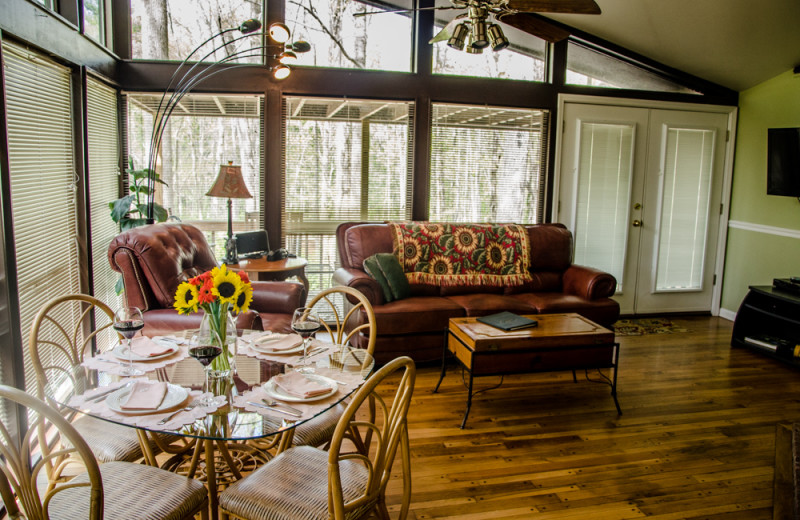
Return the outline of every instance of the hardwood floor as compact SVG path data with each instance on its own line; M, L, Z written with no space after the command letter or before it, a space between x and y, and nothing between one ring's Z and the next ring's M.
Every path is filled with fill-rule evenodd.
M431 393L439 374L439 366L420 367L409 417L413 487L411 519L629 519L646 517L661 520L684 519L772 519L772 501L775 427L778 422L800 421L800 371L750 351L730 348L731 322L718 318L691 317L672 320L690 330L684 333L620 337L621 348L618 393L623 415L618 417L608 387L581 378L574 384L571 372L506 377L501 387L476 395L466 429L459 429L467 395L458 369L450 369L438 394ZM397 474L389 485L387 500L394 514L401 495ZM495 386L500 377L476 378L476 389Z

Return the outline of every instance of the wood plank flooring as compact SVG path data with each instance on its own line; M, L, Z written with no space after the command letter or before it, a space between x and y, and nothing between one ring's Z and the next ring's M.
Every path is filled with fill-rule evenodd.
M618 393L623 415L618 417L607 386L586 381L582 376L574 383L570 372L505 377L502 386L476 395L466 429L459 429L467 395L460 371L451 367L438 394L431 393L439 374L439 366L420 367L409 417L413 487L411 519L636 519L772 519L772 501L775 427L778 422L800 421L800 371L747 350L730 348L731 322L719 318L689 317L672 320L690 331L683 333L620 337L621 348ZM398 475L394 475L386 495L390 510L396 515L401 490ZM476 378L476 390L498 384L500 377Z

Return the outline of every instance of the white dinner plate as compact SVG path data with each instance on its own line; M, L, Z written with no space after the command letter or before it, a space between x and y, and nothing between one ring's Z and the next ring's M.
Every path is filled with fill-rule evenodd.
M264 354L282 355L299 353L303 351L303 344L301 339L300 344L295 347L276 351L269 348L271 341L260 338L260 343L258 340L250 342L251 348L257 352ZM270 338L269 334L266 338Z
M275 399L288 402L312 402L324 399L331 396L337 392L338 388L336 381L326 377L315 374L303 374L309 379L330 387L329 392L308 398L304 398L291 395L285 392L280 388L271 380L263 384L262 387L269 396Z
M166 394L161 404L157 409L149 410L127 410L120 407L127 401L133 382L110 394L105 401L109 409L119 413L131 415L144 415L164 412L175 408L183 404L186 400L189 394L187 388L172 384L168 384Z
M168 352L155 356L141 356L134 351L131 356L133 361L150 361L159 360L170 356L179 350L179 346L161 343L159 344L170 349ZM121 360L128 361L129 357L126 343L121 343L113 349L112 354L117 358Z

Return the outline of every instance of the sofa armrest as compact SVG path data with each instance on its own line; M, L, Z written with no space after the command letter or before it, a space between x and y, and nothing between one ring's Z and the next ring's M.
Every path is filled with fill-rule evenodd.
M253 301L250 308L256 311L266 313L277 313L292 314L295 309L304 306L306 301L307 296L305 288L302 284L294 282L272 281L251 281L253 292Z
M385 304L382 291L378 283L365 272L357 269L349 268L339 268L334 272L333 279L334 285L341 285L354 288L364 294L372 306Z
M613 296L616 289L616 280L614 276L608 273L589 267L577 265L572 265L563 273L563 293L581 297L589 300L593 300Z

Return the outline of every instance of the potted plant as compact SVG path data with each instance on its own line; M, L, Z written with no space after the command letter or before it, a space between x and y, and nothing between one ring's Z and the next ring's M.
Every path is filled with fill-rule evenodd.
M114 222L118 223L121 231L137 227L147 223L148 196L150 195L151 189L148 180L168 186L160 177L156 171L151 173L149 168L135 170L133 160L130 158L127 172L129 176L129 194L109 203L111 217ZM158 203L153 202L153 216L156 222L165 222L169 216L166 209ZM143 203L140 198L146 199ZM152 190L156 189L154 184Z

